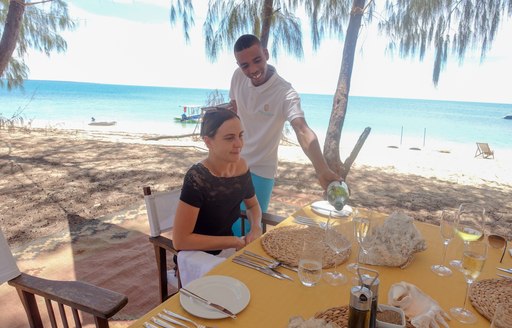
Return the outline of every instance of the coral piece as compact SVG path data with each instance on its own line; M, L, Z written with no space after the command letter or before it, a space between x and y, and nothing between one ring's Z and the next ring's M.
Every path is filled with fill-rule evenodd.
M398 267L404 268L411 262L415 253L426 250L426 243L421 234L414 225L412 218L400 212L394 212L389 216L381 226L375 228L370 240L367 254L361 257L360 262L365 264Z

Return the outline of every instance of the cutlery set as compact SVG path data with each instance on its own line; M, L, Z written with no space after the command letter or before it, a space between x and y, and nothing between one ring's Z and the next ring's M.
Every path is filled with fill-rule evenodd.
M315 227L319 227L325 230L326 224L325 222L319 222L313 219L306 217L300 216L296 216L298 217L294 217L293 222L298 224L303 225Z
M502 268L498 267L497 269L501 271L505 272L509 274L512 274L512 268L506 269L508 268ZM508 276L503 274L497 273L498 276L509 279L512 279L512 276Z
M144 325L145 328L177 328L175 325L179 327L190 328L190 326L182 322L176 320L172 318L175 318L191 324L196 328L215 328L217 327L206 326L195 322L185 317L171 311L164 309L164 314L158 312L157 317L152 317L152 322L154 323L145 322Z

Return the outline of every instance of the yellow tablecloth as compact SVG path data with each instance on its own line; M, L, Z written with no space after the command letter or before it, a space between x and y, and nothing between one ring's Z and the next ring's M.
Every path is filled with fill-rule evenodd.
M329 308L348 304L351 283L340 286L332 286L323 281L317 286L310 288L303 286L300 282L296 272L281 269L292 277L295 281L279 280L242 266L235 264L228 260L212 270L208 275L224 275L233 277L245 283L251 292L250 304L239 314L237 319L206 320L192 316L181 307L178 294L174 296L142 317L130 327L142 327L143 323L165 308L193 319L197 322L221 328L228 327L277 327L286 327L290 317L298 315L307 318ZM380 275L379 303L387 303L387 296L390 285L397 282L404 281L414 284L437 301L447 313L451 307L463 305L466 287L462 273L455 271L451 277L439 277L430 270L431 265L440 263L442 255L443 246L438 226L415 221L416 226L427 241L427 250L415 255L414 261L405 269L367 266L378 271ZM479 279L496 278L497 266L512 267L511 257L507 254L502 264L498 263L502 250L489 248L488 258ZM453 319L449 323L451 327L489 327L489 321L475 310L468 299L467 307L477 314L478 320L476 324L470 326L462 324ZM447 261L461 257L463 244L457 237L448 246ZM292 224L293 217L304 216L320 219L321 217L311 211L310 206L305 206L279 225ZM352 277L345 267L347 263L354 262L357 247L354 243L352 254L348 261L336 269ZM261 255L266 255L260 244L258 240L245 248Z

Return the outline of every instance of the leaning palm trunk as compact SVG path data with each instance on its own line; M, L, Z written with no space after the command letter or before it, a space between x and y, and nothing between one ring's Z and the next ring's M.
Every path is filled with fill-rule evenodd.
M0 76L2 76L16 47L17 42L25 9L24 1L16 1L12 0L9 4L9 7L5 25L0 42Z
M340 160L340 139L347 108L348 99L355 52L359 30L360 30L365 0L354 0L346 35L344 45L341 67L337 86L333 102L333 107L324 145L324 156L330 168L338 174L344 179L346 179L351 166L358 154L370 132L369 126L364 130L351 153L344 163Z

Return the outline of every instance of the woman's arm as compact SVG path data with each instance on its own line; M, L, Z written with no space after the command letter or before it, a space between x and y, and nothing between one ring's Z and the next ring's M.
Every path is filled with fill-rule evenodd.
M254 240L260 237L262 233L261 225L261 221L262 213L259 203L255 195L248 199L244 200L246 208L246 213L250 223L251 229L247 235L245 239L245 243L248 244Z
M199 208L190 205L180 200L177 208L174 227L173 228L173 236L172 238L175 248L179 250L217 250L231 248L236 248L237 250L246 245L244 239L234 236L212 236L193 233L199 212Z

